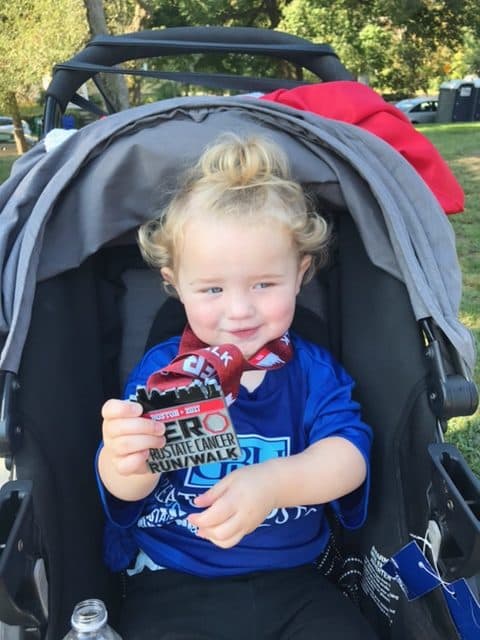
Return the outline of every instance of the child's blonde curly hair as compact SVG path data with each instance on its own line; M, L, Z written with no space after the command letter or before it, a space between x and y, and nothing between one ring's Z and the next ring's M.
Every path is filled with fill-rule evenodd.
M138 233L139 246L145 261L158 270L167 266L174 272L186 222L194 216L204 216L207 224L210 217L234 219L253 225L276 219L291 231L294 244L298 251L299 260L306 255L312 256L312 262L304 277L304 282L310 280L316 269L326 261L329 232L327 221L308 206L308 201L299 183L292 180L286 155L280 147L266 138L257 136L244 138L232 133L225 134L203 152L196 165L186 173L182 185L167 207L154 219L142 225Z

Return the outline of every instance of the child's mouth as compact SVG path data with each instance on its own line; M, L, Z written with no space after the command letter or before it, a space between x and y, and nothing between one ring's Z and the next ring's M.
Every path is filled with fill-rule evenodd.
M229 333L238 339L249 339L255 337L258 331L258 327L253 327L255 328L241 329L242 330L229 331Z

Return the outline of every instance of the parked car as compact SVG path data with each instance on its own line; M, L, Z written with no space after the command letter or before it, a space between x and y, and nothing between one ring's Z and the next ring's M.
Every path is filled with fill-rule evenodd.
M13 137L13 133L9 133L4 131L0 131L0 156L11 156L17 154L17 146ZM32 136L25 136L25 140L27 141L27 146L30 150L37 141L36 138L32 138ZM0 634L0 638L2 637ZM0 484L1 487L1 481Z
M14 155L17 153L17 149L16 144L14 138L13 132L5 131L0 129L0 156L9 155ZM28 147L30 148L36 143L36 139L31 136L26 134L25 137Z
M0 132L5 132L13 134L13 118L5 116L0 116ZM28 123L24 120L22 120L22 125L25 136L32 136L32 132Z
M12 155L16 153L16 146L15 142L13 138L13 134L7 133L0 131L0 155Z
M405 99L396 103L395 106L405 114L413 124L421 124L435 122L437 117L438 103L438 96L424 96Z

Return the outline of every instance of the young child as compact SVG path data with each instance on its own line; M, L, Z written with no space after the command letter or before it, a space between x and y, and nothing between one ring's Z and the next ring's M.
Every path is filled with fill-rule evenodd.
M137 402L110 400L103 407L103 443L98 456L99 486L107 515L106 558L111 569L127 569L126 592L119 629L126 640L167 638L216 639L272 638L366 640L376 637L354 606L313 567L330 538L323 505L331 503L345 527L358 528L366 518L371 431L361 420L358 406L351 398L352 380L325 350L289 332L297 293L325 256L328 233L325 219L309 211L301 186L291 179L286 159L279 147L263 138L242 139L232 134L221 139L205 151L166 210L139 230L139 241L145 259L162 273L164 281L184 305L189 326L200 346L236 345L246 362L266 346L272 367L243 370L237 397L229 409L243 454L237 461L217 462L161 474L149 472L146 463L150 449L165 447L165 424L141 416L142 408ZM131 374L125 390L129 399L153 372L166 366L179 353L180 337L173 337L150 350Z

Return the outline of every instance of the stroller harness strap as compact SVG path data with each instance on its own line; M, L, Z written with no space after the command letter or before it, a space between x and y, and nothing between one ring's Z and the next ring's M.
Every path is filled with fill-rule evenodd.
M146 384L146 389L150 393L154 390L161 392L166 391L174 387L189 386L194 380L203 383L216 378L222 388L227 405L232 404L237 397L242 373L248 370L267 370L276 369L282 366L293 358L293 349L288 333L268 343L246 361L239 348L232 344L225 344L211 347L202 342L187 324L180 341L179 354L171 363L162 369L150 375Z

